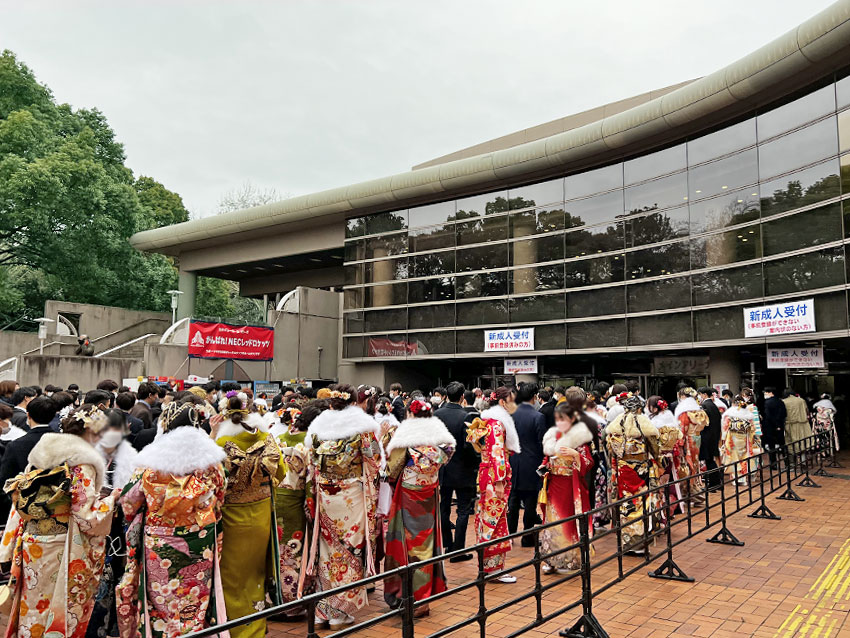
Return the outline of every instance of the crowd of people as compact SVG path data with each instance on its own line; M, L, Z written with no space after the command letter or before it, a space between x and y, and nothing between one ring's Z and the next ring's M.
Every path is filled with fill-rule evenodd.
M452 551L451 564L473 559L469 544L486 543L483 568L493 583L514 584L517 576L503 570L521 519L524 531L551 522L538 536L546 573L570 574L580 568L575 514L595 510L590 531L621 521L624 549L638 555L646 550L648 531L676 513L654 501L662 490L675 490L676 500L700 500L724 480L720 472L700 473L726 465L727 480L747 481L747 473L760 461L778 463L781 446L820 432L835 438L835 406L827 395L810 405L789 388L780 400L774 388L763 388L763 400L746 386L737 393L681 384L671 403L660 396L641 397L637 383L542 389L534 383L484 390L453 382L428 393L342 384L320 389L295 387L269 398L233 383L212 383L178 392L146 381L133 391L107 379L93 389L23 386L11 381L0 382L0 468L6 524L0 548L0 564L9 574L9 585L0 590L0 607L10 615L6 638L175 637L385 572L382 597L391 609L402 603L402 579L391 571ZM357 586L324 598L316 607L316 621L335 630L350 624L368 603L368 589ZM427 599L447 589L446 567L439 561L415 569L412 580L418 616L429 614ZM267 632L265 619L231 629L234 638L259 638ZM278 619L303 621L307 609L296 605ZM533 547L533 535L523 535L518 544Z

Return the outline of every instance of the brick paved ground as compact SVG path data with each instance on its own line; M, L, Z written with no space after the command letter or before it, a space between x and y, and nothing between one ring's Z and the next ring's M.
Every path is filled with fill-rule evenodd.
M773 511L783 517L778 521L747 518L753 506L729 518L729 529L746 544L742 547L708 544L705 539L717 532L717 527L674 548L675 561L696 583L683 583L651 579L645 572L661 563L659 559L594 599L594 613L611 637L659 638L688 636L726 638L752 636L763 638L802 636L813 638L850 638L850 541L850 499L850 455L841 457L847 469L831 470L841 476L817 479L822 489L794 487L807 500L801 503L776 500L776 493L766 500ZM416 621L416 637L423 637L477 613L479 595L474 587L431 605L431 616ZM502 638L533 621L537 603L532 599L515 604L487 620L487 635ZM489 584L485 593L488 608L533 589L535 575L530 567L517 572L517 584ZM581 591L579 580L569 581L543 594L543 614L549 614L579 599ZM576 609L524 634L532 638L555 636L579 617ZM474 562L446 565L450 588L475 579ZM306 623L270 623L271 638L305 637ZM401 635L400 621L393 619L356 634L377 638ZM594 590L612 579L617 573L616 560L592 570ZM370 597L370 605L359 614L358 621L387 612L379 587ZM532 557L532 550L516 547L509 555L508 565L516 565ZM595 562L610 554L614 538L600 540ZM477 623L452 634L463 637L478 634ZM639 564L641 559L628 557L623 560L626 569ZM543 576L543 585L557 577ZM327 630L318 632L322 637L333 634ZM712 509L712 519L720 514Z

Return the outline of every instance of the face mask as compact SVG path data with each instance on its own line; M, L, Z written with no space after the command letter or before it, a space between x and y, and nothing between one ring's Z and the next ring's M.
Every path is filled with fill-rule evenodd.
M123 438L123 433L118 430L109 430L102 435L101 442L104 448L113 448L118 446L122 442Z
M433 405L438 405L442 402L441 401L440 397L436 396L432 396L430 400Z

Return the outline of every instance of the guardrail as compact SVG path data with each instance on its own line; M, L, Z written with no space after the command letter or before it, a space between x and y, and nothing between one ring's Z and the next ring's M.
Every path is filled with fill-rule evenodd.
M664 561L647 575L654 578L693 582L674 560L674 549L682 543L717 526L718 530L707 542L731 545L744 545L727 526L729 516L756 505L749 517L770 520L780 519L768 506L766 497L783 488L780 500L805 501L794 491L793 482L804 475L799 487L819 488L811 476L829 476L826 467L842 467L836 462L832 434L829 430L778 449L776 465L771 464L766 453L700 473L670 481L639 493L574 516L398 568L333 589L314 593L295 601L279 605L190 634L183 638L205 638L239 626L291 610L306 608L307 638L316 638L315 610L318 603L329 596L376 584L389 576L400 576L402 586L402 603L400 607L334 632L334 636L344 637L392 619L400 618L402 638L415 638L414 616L416 608L471 590L478 593L478 612L429 634L427 638L440 638L476 624L480 638L487 637L487 619L533 598L535 608L533 620L511 632L506 638L516 638L571 611L580 609L580 617L559 634L571 638L608 638L607 633L593 614L593 602L613 586L662 557ZM478 577L422 601L414 599L413 576L415 570L471 552L477 554ZM514 540L529 536L534 539L533 557L496 573L484 573L484 549L508 539ZM516 572L529 567L535 572L533 588L509 599L489 606L485 594L487 583L506 573ZM620 513L620 505L637 499L641 502L644 533L638 558L627 555L623 540L623 529L635 524L635 519L625 524ZM579 526L579 541L571 545L546 554L541 551L540 532L573 520ZM578 549L582 566L577 573L542 578L542 566L546 559ZM544 614L544 594L570 581L581 579L581 596ZM610 528L591 534L593 517L601 512L609 512L612 522ZM602 567L616 560L616 571L601 584L594 585L594 573L598 575ZM698 477L704 485L717 484L716 488L696 492L692 489ZM656 540L664 545L657 553L653 553ZM672 516L676 508L684 511L682 517ZM611 549L600 553L607 538ZM638 560L635 565L627 565L626 560ZM749 469L739 473L742 462Z

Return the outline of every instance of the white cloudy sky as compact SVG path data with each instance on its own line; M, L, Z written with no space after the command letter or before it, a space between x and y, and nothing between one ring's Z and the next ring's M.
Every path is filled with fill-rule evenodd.
M4 2L0 15L0 47L12 49L63 102L102 109L125 146L129 165L136 173L150 175L181 194L195 217L214 213L221 194L246 182L295 196L403 171L418 163L491 138L629 96L709 73L770 41L830 4L828 0L605 0L422 1L374 0L198 1Z

